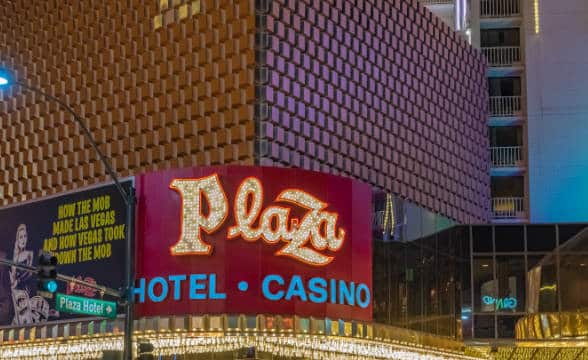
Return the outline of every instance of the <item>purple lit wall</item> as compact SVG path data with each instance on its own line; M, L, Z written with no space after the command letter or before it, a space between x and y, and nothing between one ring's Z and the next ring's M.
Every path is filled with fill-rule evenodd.
M489 162L486 117L487 91L482 56L415 0L378 0L357 2L346 0L271 0L265 30L270 36L270 45L265 55L269 76L265 94L270 111L261 131L268 147L260 161L262 165L293 166L355 177L457 220L466 223L485 221L489 215Z

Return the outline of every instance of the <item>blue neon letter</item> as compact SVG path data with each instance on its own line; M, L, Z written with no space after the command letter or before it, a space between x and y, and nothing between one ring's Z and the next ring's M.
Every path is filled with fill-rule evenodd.
M339 280L339 303L342 304L346 304L353 306L355 305L355 286L354 282L350 282L348 288L346 281L342 280Z
M286 300L291 300L293 296L294 297L297 296L301 299L300 300L305 302L307 301L307 297L301 277L297 275L294 275L291 279L285 299Z
M330 284L329 288L330 294L330 302L333 304L337 304L337 280L335 279L330 279Z
M284 291L282 290L277 291L275 294L270 292L270 283L275 282L279 285L284 285L284 281L282 277L278 275L269 275L264 278L262 285L262 292L264 297L269 300L276 301L281 299L284 295Z
M370 304L371 298L370 290L367 286L367 285L362 283L358 285L356 293L356 297L357 305L361 308L366 308ZM365 293L362 300L362 292Z
M209 287L209 298L212 299L226 299L226 293L216 293L216 274L210 274Z
M316 277L309 280L308 287L310 292L309 297L310 301L314 303L323 303L327 301L327 293L326 289L327 285L327 282L324 278Z
M186 279L186 275L169 275L168 279L173 282L174 292L173 300L179 300L181 296L181 281L187 280Z
M487 305L492 305L495 301L495 299L493 297L489 296L483 296L482 299L483 303Z
M199 281L206 280L206 274L191 274L190 277L189 296L190 300L202 300L206 299L206 294L200 293L198 293L198 290L204 290L207 286L203 283L199 283Z
M154 277L150 282L148 288L148 295L151 301L154 302L160 302L164 300L167 296L168 294L168 285L166 280L162 277ZM162 288L161 294L157 297L154 293L154 288L157 283L160 283Z
M132 291L133 295L134 296L138 295L139 297L139 302L142 303L145 301L145 280L146 279L143 278L139 279L139 287L134 287Z

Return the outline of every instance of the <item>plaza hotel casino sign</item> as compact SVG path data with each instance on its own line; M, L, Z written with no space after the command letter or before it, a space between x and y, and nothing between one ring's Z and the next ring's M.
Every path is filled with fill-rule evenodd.
M369 186L347 178L296 169L236 166L183 169L146 174L136 177L138 204L136 231L137 247L137 276L134 292L137 316L204 314L279 314L368 321L372 318L371 190Z

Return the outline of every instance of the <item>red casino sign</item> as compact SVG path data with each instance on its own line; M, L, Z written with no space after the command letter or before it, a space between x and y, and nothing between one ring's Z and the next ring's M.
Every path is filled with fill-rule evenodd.
M145 174L137 177L138 211L136 232L137 246L137 280L134 291L138 316L234 313L298 315L370 321L372 316L371 216L371 188L351 179L297 169L237 166L182 169Z

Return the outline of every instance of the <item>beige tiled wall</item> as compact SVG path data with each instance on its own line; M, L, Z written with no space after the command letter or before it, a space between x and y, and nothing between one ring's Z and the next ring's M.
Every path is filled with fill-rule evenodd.
M176 0L16 0L2 2L0 14L0 66L15 69L19 79L67 102L84 117L94 137L120 176L161 168L228 163L252 164L254 160L254 44L255 22L253 1L207 0L194 1ZM56 105L32 93L15 88L0 93L0 204L7 204L55 193L106 180L104 168L70 116Z

